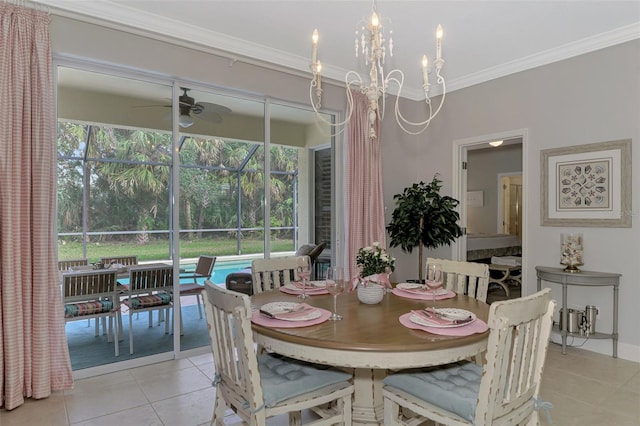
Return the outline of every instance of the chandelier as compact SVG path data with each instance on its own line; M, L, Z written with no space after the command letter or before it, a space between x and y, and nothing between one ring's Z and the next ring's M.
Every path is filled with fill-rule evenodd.
M393 85L397 86L394 107L396 121L402 130L411 135L417 135L425 131L431 121L439 112L444 102L446 91L445 80L440 73L445 62L442 58L442 41L443 33L442 26L438 25L436 32L436 54L432 71L429 67L429 61L425 54L422 58L422 67L423 87L428 118L420 122L412 122L403 117L399 109L399 101L404 82L404 73L397 68L385 73L384 66L386 56L393 57L393 40L391 36L387 37L383 30L382 20L376 10L375 0L372 6L372 14L369 21L364 23L360 29L356 30L355 49L355 57L362 56L365 66L369 71L369 78L363 78L358 72L350 70L346 73L345 77L347 104L347 114L345 120L340 123L330 123L320 115L319 110L322 105L322 66L318 58L318 48L319 34L316 28L312 36L312 58L311 63L312 79L310 85L310 101L317 116L326 123L334 127L339 127L349 122L353 111L353 98L350 90L354 89L365 95L368 101L368 107L369 139L377 139L375 124L377 120L383 120L385 111L385 99ZM430 83L429 75L433 70L435 74L436 84L442 87L442 95L438 107L434 109L429 94Z

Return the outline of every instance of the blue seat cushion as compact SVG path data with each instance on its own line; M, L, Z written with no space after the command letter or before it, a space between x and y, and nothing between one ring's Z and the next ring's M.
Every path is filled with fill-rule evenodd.
M281 402L296 396L351 379L351 374L332 369L326 366L319 366L288 358L266 354L258 357L258 362L265 406L272 407Z
M404 373L393 374L384 378L384 384L396 388L443 409L452 412L469 421L473 422L482 373L482 367L474 363L468 362L463 362L440 367L425 369Z

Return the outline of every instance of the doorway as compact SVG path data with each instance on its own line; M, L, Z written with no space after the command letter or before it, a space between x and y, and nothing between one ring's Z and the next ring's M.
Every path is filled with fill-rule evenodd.
M526 226L527 216L523 206L527 205L526 193L523 189L523 183L527 183L526 157L527 129L518 129L504 132L457 140L453 144L453 184L452 189L453 197L460 200L459 209L461 226L465 229L465 235L458 239L453 249L453 257L458 260L467 260L469 234L477 233L488 234L506 234L502 225L503 218L508 217L512 213L512 219L508 226L518 235L520 242L523 270L526 270L527 257L526 252ZM518 154L519 170L499 170L500 162L505 159L492 160L495 168L495 173L491 179L491 183L481 186L474 177L469 168L469 155L474 151L479 152L483 150L486 155L513 144L520 144L521 148ZM509 196L509 210L507 216L501 206L503 196L499 190L500 186L499 174L512 176L519 175L519 182L515 177L513 183L516 187L512 188L509 180ZM478 220L473 221L473 214L478 213L484 209L486 214ZM488 142L504 141L499 147L495 148ZM523 274L522 286L525 287L522 294L526 294L526 278ZM519 201L513 205L513 214L511 210L511 200ZM482 201L481 206L477 203L480 192ZM474 195L467 200L468 193ZM486 212L492 210L491 216Z

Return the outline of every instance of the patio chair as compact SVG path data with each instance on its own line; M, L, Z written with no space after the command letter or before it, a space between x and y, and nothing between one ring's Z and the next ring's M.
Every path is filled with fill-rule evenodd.
M169 334L169 315L172 305L173 266L136 266L129 269L129 287L126 293L127 298L123 299L121 303L129 308L129 338L130 354L133 354L133 321L132 317L134 313L147 311L151 314L155 310L161 311L164 310L167 321L165 321L165 334ZM152 318L149 314L149 327L153 327ZM122 322L120 312L118 315L118 323Z
M89 264L87 258L80 258L80 259L58 260L58 270L61 272L65 272L74 267L81 266L88 266ZM96 321L96 330L95 335L97 336L99 332L99 327ZM90 325L91 319L87 319L87 327L91 326Z
M445 282L445 287L450 290L473 297L485 303L487 298L489 278L490 278L488 265L480 263L431 258L427 258L427 264L434 263L441 263Z
M201 294L204 289L204 285L199 283L198 280L203 281L211 278L212 272L217 258L216 256L200 255L194 273L180 274L180 280L187 279L193 279L193 283L184 284L180 283L180 297L195 296L200 319L204 318L203 317L201 305Z
M283 286L297 279L297 269L305 260L305 256L293 256L289 257L266 259L257 259L252 261L253 294L255 294Z
M225 287L230 290L246 294L250 296L253 294L253 285L252 274L249 272L237 272L227 275L225 281Z
M539 398L539 392L556 302L552 299L551 290L547 288L531 296L493 303L490 308L488 323L489 327L488 348L483 366L469 361L390 375L385 378L383 389L385 426L417 424L429 419L438 424L452 425L539 424L537 408L544 407ZM404 408L422 417L408 419L403 416Z
M289 424L301 425L301 410L311 409L324 418L310 424L330 425L334 424L351 425L351 401L354 387L350 382L352 374L329 368L319 368L311 364L271 354L256 355L250 320L251 310L249 296L231 291L206 280L205 285L204 301L215 367L216 396L211 425L224 425L225 412L228 406L245 422L251 425L265 425L267 418L289 412Z
M119 314L119 300L116 285L116 271L100 270L96 271L63 272L62 277L62 291L64 307L65 322L95 318L97 326L99 318L108 318L108 330L107 334L109 342L114 341L115 355L119 357L118 328L117 322L114 329L114 320Z
M125 266L138 265L138 257L135 255L130 255L128 256L121 256L105 257L101 257L101 262L105 265L116 264L120 264Z
M59 271L63 272L66 271L75 266L87 266L89 265L88 260L87 258L81 258L81 259L59 260L58 263L58 267Z

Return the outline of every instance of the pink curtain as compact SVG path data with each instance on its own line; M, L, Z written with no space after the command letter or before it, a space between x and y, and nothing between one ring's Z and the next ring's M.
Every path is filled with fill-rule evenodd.
M25 398L46 398L55 390L71 389L73 381L66 339L56 254L55 217L56 189L56 121L53 95L52 66L48 26L50 18L48 13L0 1L0 406L10 410L22 404Z
M379 242L381 246L386 248L386 232L384 214L382 164L380 141L380 137L369 139L368 104L366 96L356 91L352 91L354 103L354 109L349 125L347 154L348 158L347 168L348 178L347 194L348 214L347 220L348 236L346 247L346 264L348 268L345 274L351 279L358 275L358 271L355 260L359 248L369 246L374 242ZM376 123L376 134L380 136L379 119Z

